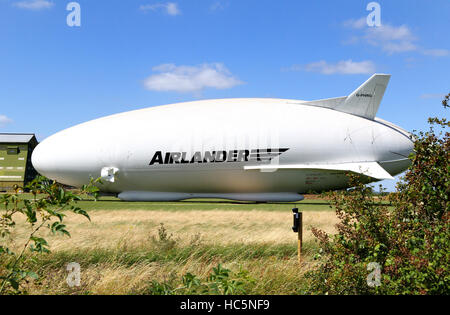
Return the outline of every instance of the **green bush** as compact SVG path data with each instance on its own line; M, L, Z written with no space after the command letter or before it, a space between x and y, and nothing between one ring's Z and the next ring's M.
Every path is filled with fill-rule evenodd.
M372 189L359 182L355 176L351 176L354 187L347 191L332 194L332 203L340 220L337 226L338 234L330 235L316 229L312 229L322 248L316 256L320 263L318 267L307 274L309 287L306 292L312 294L450 294L450 277L449 268L450 264L449 183L450 174L449 155L449 122L445 119L429 118L430 130L415 135L414 152L410 157L412 162L403 179L397 186L398 191L390 195L391 208L372 195ZM443 102L444 107L448 108L449 94ZM374 269L374 263L378 264L379 270ZM436 131L436 127L442 130Z

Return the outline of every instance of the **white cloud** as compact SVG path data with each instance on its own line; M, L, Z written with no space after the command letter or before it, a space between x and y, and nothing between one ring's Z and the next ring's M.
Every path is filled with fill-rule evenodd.
M167 3L166 5L167 13L170 15L177 15L181 14L181 11L179 9L177 4L173 3Z
M221 63L205 64L196 66L177 66L173 64L165 64L154 67L152 71L160 72L149 77L143 82L147 90L158 91L191 92L196 93L206 88L227 89L244 83L232 76L226 67Z
M177 3L167 2L169 3L159 3L155 4L141 5L139 9L142 11L152 11L161 10L165 11L168 15L174 16L179 15L181 14L181 10L179 8Z
M368 43L374 46L380 46L385 51L390 54L416 50L417 46L414 43L417 39L406 25L402 25L397 27L386 24L378 27L369 27L366 31L365 39L366 39Z
M301 71L316 72L327 75L336 74L373 74L376 70L375 64L371 61L367 61L355 62L350 59L348 60L344 60L333 64L323 60L321 61L311 63L304 65L295 65L286 70L295 71Z
M355 29L361 29L367 26L367 19L364 17L357 20L351 19L343 22L344 26L349 27Z
M367 27L367 37L369 40L386 41L406 41L410 42L417 39L406 25L402 25L397 27L386 24L376 27Z
M0 115L0 127L3 127L8 124L14 122L11 119L4 115Z
M443 100L446 95L447 94L424 94L420 95L420 98L425 99L439 99Z
M450 51L445 49L430 49L428 50L423 50L422 53L426 55L437 57L442 57L450 55Z
M215 1L210 7L210 11L214 11L223 10L230 4L227 2L219 1Z
M373 46L381 47L382 50L390 54L416 50L418 48L414 43L417 39L406 25L396 26L386 24L376 27L370 27L367 25L366 18L361 18L357 20L348 20L344 22L344 26L363 32L360 36L352 36L351 40L348 40L347 43L356 43L362 40L363 41Z
M425 55L440 57L450 55L450 51L443 49L422 49L415 43L419 40L412 32L407 25L396 26L389 24L383 24L378 27L370 27L367 25L366 18L361 18L357 20L348 20L343 23L344 26L355 30L362 33L358 35L354 35L348 40L343 43L348 44L355 44L361 41L373 46L379 47L388 54L400 53L404 52L417 51Z
M54 3L50 1L44 0L27 0L29 1L25 1L15 2L14 1L13 6L23 9L30 10L37 10L48 9L54 6Z

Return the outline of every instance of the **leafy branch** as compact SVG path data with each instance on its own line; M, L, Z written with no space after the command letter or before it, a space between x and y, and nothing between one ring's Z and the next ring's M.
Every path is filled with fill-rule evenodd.
M0 294L10 293L8 294L20 293L21 284L29 278L35 279L39 278L35 272L23 269L29 257L26 253L28 249L31 253L46 254L50 252L48 242L37 234L43 229L48 229L51 233L64 235L70 237L65 225L64 220L67 211L86 217L90 221L88 213L76 205L76 202L82 200L82 196L86 194L93 195L96 200L100 189L95 185L102 182L98 179L91 179L90 183L84 186L77 192L68 191L62 185L39 176L25 186L22 190L31 192L32 198L28 199L22 195L18 195L19 186L14 194L4 194L0 196L0 203L3 209L0 218L0 282ZM21 247L21 251L17 254L7 245L13 243L12 232L16 225L17 214L25 217L30 231Z

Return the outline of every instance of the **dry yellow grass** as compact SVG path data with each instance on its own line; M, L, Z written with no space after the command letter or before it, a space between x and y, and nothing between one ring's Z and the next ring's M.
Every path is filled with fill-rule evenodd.
M30 284L28 291L34 294L76 294L80 293L101 294L139 294L148 292L149 283L154 280L161 282L177 279L188 272L195 274L204 279L218 263L222 263L223 256L211 254L210 249L217 247L239 251L239 247L248 250L266 245L272 248L288 246L290 254L286 257L269 254L263 257L242 258L242 253L228 259L225 264L228 269L237 270L241 267L249 271L253 278L258 279L251 291L252 294L272 294L296 292L296 286L301 280L303 273L311 267L311 257L305 257L305 262L299 267L295 253L296 235L291 231L292 213L279 211L224 211L220 210L206 211L190 210L179 211L102 210L90 212L91 222L81 216L68 214L65 224L73 237L69 238L44 232L43 236L48 240L52 252L40 270L42 284ZM119 256L128 253L135 255L143 255L156 250L152 243L152 237L158 238L158 229L162 223L176 241L177 249L189 248L196 235L200 235L202 245L181 259L166 259L162 261L151 261L144 259L128 262ZM335 213L328 211L309 211L303 213L304 223L304 242L312 241L311 226L318 227L332 234L337 220ZM108 257L98 263L89 263L89 257L82 258L82 287L70 289L65 281L68 273L64 268L72 257L90 256L96 253L107 253ZM20 244L27 232L24 222L20 222L15 230L16 245Z
M109 248L120 246L133 247L140 247L156 234L160 223L164 224L169 233L173 234L182 244L188 243L194 235L200 233L203 242L225 244L236 243L248 244L253 243L270 243L277 244L295 242L295 236L291 229L293 215L289 212L245 211L182 211L178 212L125 210L116 211L95 211L90 214L91 222L78 215L69 214L65 222L72 236L70 239L60 236L46 235L51 247L52 251L56 251L69 248L74 249ZM304 240L309 242L313 237L310 230L312 226L320 228L330 233L334 233L334 225L338 222L334 212L316 212L312 211L303 213L304 231ZM16 235L20 240L20 235L27 235L24 226L20 225L16 230Z

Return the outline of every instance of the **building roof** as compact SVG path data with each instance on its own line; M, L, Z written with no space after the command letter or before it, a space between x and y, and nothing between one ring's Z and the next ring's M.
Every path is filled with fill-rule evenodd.
M0 133L0 143L28 143L36 136L33 134L24 134L4 133Z

